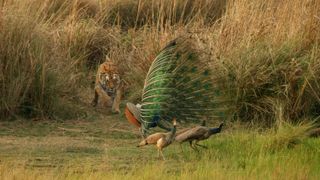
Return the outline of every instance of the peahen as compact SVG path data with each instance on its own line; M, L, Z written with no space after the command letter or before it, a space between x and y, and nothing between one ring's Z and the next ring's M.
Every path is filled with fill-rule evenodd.
M164 47L154 60L150 67L146 77L142 94L141 105L135 105L131 103L127 103L127 107L125 113L128 120L142 130L144 137L150 128L159 127L168 131L172 129L171 121L174 117L181 123L200 123L203 118L215 119L218 117L224 117L224 112L220 110L223 106L219 99L221 95L221 91L218 87L216 77L213 73L213 69L207 59L202 57L200 50L196 49L192 38L177 38Z
M158 150L158 157L162 156L163 160L165 159L162 151L174 141L176 133L176 120L174 117L173 122L173 127L170 132L166 133L157 133L150 135L147 137L142 141L141 141L137 147L139 147L148 145L155 144Z
M191 148L197 150L197 146L201 147L206 148L206 146L198 144L199 141L205 140L215 134L220 133L224 124L225 123L221 123L218 128L212 128L204 126L197 126L186 131L180 134L175 137L175 141L180 142L178 143L189 142Z

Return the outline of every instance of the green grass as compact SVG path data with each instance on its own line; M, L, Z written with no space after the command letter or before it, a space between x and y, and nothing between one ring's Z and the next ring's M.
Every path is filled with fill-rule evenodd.
M49 123L45 121L30 122L26 121L0 122L0 177L8 179L59 179L104 179L108 178L117 179L161 179L165 178L174 179L178 178L187 179L209 179L213 177L219 179L317 179L320 174L320 140L315 138L308 138L301 134L297 135L293 133L303 129L307 125L293 126L284 126L276 130L272 130L259 133L255 130L250 130L229 123L223 132L201 143L209 147L198 152L191 150L188 144L183 144L182 149L178 144L174 144L165 149L164 153L166 157L165 161L158 159L156 150L154 146L139 148L135 147L141 139L136 128L127 123L122 115L100 115L99 112L94 112L96 119L82 119L59 122L58 121ZM297 138L300 140L288 147L287 143Z

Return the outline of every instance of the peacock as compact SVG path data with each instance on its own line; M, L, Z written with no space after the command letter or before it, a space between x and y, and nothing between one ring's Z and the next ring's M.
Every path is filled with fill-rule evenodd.
M212 66L207 58L202 57L203 52L195 47L194 38L188 38L180 37L170 42L161 50L152 63L146 76L141 98L141 104L134 105L133 103L127 103L125 113L128 121L140 128L143 135L148 134L151 128L159 127L167 131L171 131L172 127L172 119L176 118L179 123L200 123L203 118L212 119L221 118L225 118L225 112L221 111L222 104L219 99L222 93L218 85Z

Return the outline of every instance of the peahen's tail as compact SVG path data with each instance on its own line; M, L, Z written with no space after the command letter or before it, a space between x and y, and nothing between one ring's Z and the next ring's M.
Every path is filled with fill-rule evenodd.
M202 121L204 117L211 119L218 117L224 117L224 112L220 110L223 105L218 99L222 92L217 86L215 77L211 65L206 58L201 57L201 52L195 48L193 40L189 38L178 38L169 43L157 56L150 67L146 77L142 95L142 101L139 116L137 120L141 124L143 129L147 129L158 126L168 130L172 128L171 121L175 116L179 122L194 122L198 123Z

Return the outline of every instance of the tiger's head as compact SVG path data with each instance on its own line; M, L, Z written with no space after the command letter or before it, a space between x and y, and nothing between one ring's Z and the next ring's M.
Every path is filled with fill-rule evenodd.
M102 88L104 89L109 96L113 96L118 88L119 88L121 81L119 74L115 73L109 73L105 72L100 74L100 80Z

